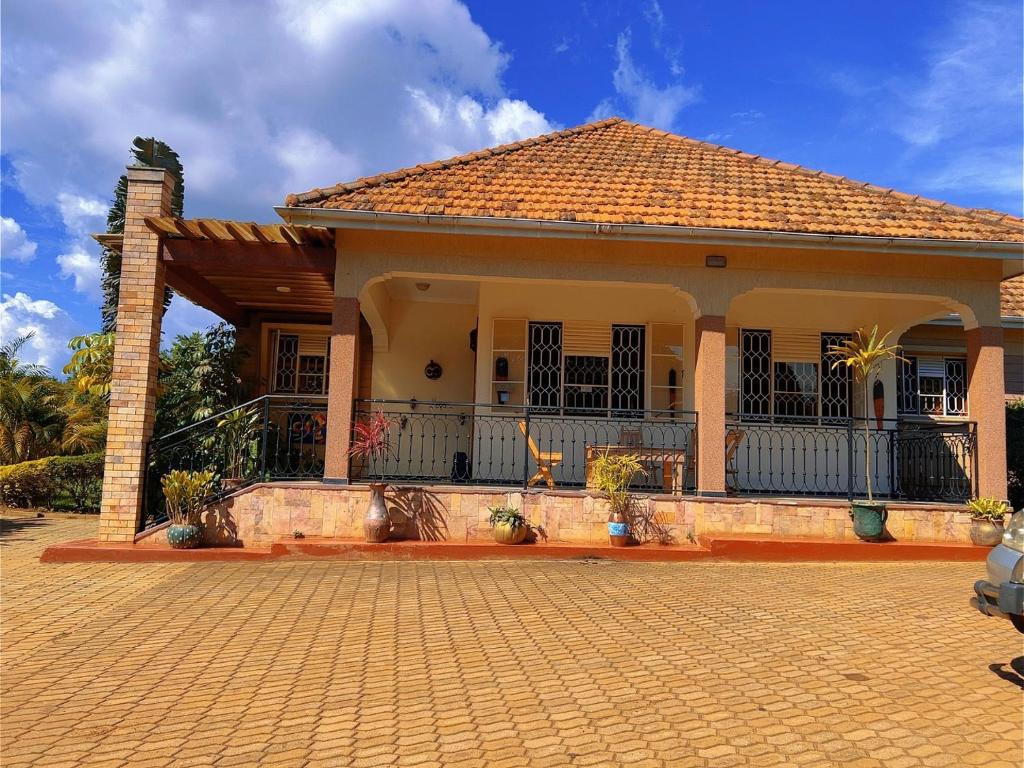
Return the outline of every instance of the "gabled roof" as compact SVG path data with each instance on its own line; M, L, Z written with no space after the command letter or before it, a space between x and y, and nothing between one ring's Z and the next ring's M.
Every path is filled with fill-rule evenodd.
M694 227L908 238L1024 242L1024 219L993 211L962 208L661 131L614 118L526 140L287 197L286 206L417 214Z

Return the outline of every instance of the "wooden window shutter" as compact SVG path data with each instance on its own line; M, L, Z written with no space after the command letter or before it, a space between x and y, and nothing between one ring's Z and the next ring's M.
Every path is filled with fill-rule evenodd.
M821 352L820 335L818 331L800 329L774 329L772 336L772 349L773 355L776 360L788 362L820 362Z
M610 357L612 329L609 323L577 321L568 321L563 324L563 351L565 355L597 356Z
M328 349L328 336L312 334L301 334L299 338L298 354L301 356L319 356L326 357Z

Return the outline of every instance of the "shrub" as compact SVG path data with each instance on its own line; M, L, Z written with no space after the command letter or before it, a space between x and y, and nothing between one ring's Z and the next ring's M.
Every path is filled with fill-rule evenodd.
M1008 495L1013 509L1019 509L1024 508L1024 398L1007 404L1006 413L1007 458L1008 470Z
M85 511L94 511L99 508L104 458L102 453L74 456L54 456L0 467L0 503L13 507L57 507Z
M200 525L202 511L213 489L214 474L210 471L173 470L161 478L161 483L164 494L167 514L173 525Z
M1009 510L1006 504L999 500L991 498L981 498L972 500L967 503L968 510L973 520L984 520L1001 521Z

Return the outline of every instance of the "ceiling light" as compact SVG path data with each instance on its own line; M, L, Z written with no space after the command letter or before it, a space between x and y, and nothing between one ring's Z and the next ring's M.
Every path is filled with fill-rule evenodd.
M431 284L428 282L417 282L415 285L417 289L422 292L426 291L430 288Z
M291 292L291 288L287 286L276 286L276 291L280 293L287 294Z

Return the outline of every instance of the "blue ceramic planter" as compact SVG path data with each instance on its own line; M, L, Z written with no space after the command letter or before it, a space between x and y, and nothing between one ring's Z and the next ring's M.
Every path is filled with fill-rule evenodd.
M177 549L189 549L198 547L201 543L202 539L202 530L200 526L189 524L182 525L172 524L167 528L167 539L170 547Z

